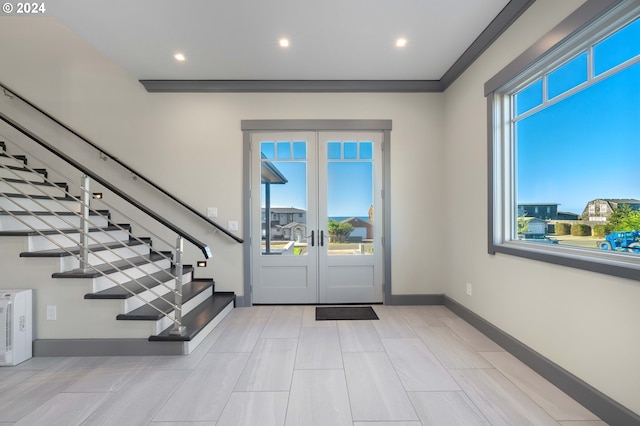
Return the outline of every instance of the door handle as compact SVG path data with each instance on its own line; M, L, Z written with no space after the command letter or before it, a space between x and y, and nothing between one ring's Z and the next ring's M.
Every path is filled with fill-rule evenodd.
M322 229L320 232L320 246L324 246L324 232Z
M311 245L313 248L314 244L314 230L312 230L311 233L310 238L311 236Z

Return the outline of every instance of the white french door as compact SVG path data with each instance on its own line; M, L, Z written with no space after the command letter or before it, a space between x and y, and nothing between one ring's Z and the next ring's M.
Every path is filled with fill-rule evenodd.
M383 279L382 132L343 132L255 132L251 136L251 248L253 303L374 303L383 301L382 283Z

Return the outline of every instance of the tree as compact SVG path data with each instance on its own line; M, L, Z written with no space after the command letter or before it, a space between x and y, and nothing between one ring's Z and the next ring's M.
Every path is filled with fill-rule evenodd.
M606 230L607 234L616 231L627 231L640 230L640 211L632 209L629 204L621 204L611 215L606 226Z
M328 225L328 231L329 235L339 242L344 242L345 238L352 232L354 228L351 224L342 222L338 222L334 220L329 220Z
M517 222L517 233L520 234L527 232L528 230L530 218L526 217L527 213L525 212L524 214L518 217Z

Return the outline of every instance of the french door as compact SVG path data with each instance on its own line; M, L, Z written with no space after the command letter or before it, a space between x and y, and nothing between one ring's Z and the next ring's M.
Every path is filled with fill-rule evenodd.
M256 132L251 135L251 256L253 303L374 303L383 301L382 284L383 280L382 137L382 132Z

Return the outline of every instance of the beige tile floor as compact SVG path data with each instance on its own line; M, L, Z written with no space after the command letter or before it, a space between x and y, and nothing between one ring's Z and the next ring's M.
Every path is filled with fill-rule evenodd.
M315 321L315 308L311 306L256 306L235 309L192 355L180 357L136 357L34 358L18 366L0 368L0 425L153 425L157 426L322 425L332 426L531 425L595 426L606 424L443 306L398 307L374 306L380 321Z

